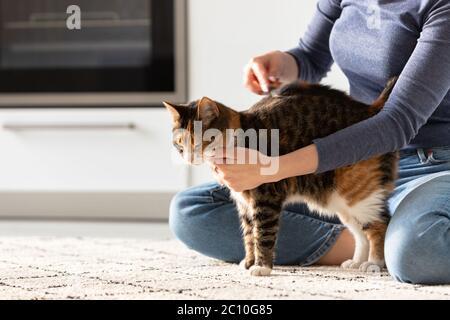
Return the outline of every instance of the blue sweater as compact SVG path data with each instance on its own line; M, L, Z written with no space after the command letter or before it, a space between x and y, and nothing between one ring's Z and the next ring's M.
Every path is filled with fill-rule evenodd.
M315 15L306 32L297 47L289 51L296 59L299 65L301 79L311 82L318 82L327 74L334 61L340 67L350 82L350 94L354 99L371 104L378 96L391 76L401 75L384 109L376 116L328 136L314 141L319 154L319 173L345 166L381 154L405 148L450 146L450 0L319 0Z

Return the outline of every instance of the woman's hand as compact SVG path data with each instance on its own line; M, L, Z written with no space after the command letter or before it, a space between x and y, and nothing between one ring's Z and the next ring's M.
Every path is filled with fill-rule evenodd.
M253 189L265 183L276 182L291 177L312 174L316 172L319 162L316 145L312 144L308 146L282 156L276 157L272 157L264 155L256 150L241 148L234 149L233 152L223 152L224 155L220 155L208 160L218 181L236 192L240 192Z
M294 57L287 53L279 51L274 51L252 58L244 69L244 86L254 93L261 95L269 92L271 88L294 81L298 76L298 68L297 63Z
M253 189L263 184L276 180L276 174L278 170L269 171L268 169L278 160L278 157L272 157L264 155L256 150L241 148L236 148L232 152L228 152L215 158L210 160L210 163L217 180L231 189L236 192L240 192Z

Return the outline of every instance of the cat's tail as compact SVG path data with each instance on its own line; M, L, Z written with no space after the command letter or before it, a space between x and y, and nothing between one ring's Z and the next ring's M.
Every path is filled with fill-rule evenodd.
M388 82L385 88L380 95L376 101L372 104L370 108L371 112L376 113L378 113L384 106L389 97L393 90L398 79L398 77L392 77Z

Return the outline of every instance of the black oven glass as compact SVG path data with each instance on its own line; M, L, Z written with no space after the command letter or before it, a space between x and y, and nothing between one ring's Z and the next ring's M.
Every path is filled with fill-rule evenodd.
M7 93L86 92L169 92L174 90L175 85L174 54L174 1L164 0L0 0L0 92ZM71 14L65 13L70 5L77 5L81 10L81 30L70 30L65 22Z

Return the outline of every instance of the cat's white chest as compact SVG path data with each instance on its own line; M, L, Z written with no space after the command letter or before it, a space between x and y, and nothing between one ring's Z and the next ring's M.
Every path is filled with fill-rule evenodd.
M295 194L297 195L292 195L288 197L285 201L284 205L288 204L297 203L305 203L311 211L313 211L325 216L332 216L330 217L336 216L336 213L340 211L345 204L345 200L341 197L336 194L336 196L330 198L330 201L325 205L320 205L314 201L311 200L301 195Z
M232 198L238 203L241 205L248 206L248 202L247 201L241 192L236 192L232 190L230 190L231 198Z
M293 195L287 198L284 204L291 203L306 203L309 209L318 213L324 216L332 217L339 216L340 219L348 219L351 217L356 218L362 225L379 219L378 214L382 209L384 204L384 190L379 190L374 192L369 196L362 200L351 205L349 205L347 200L336 191L329 196L325 205L321 205L301 195Z

